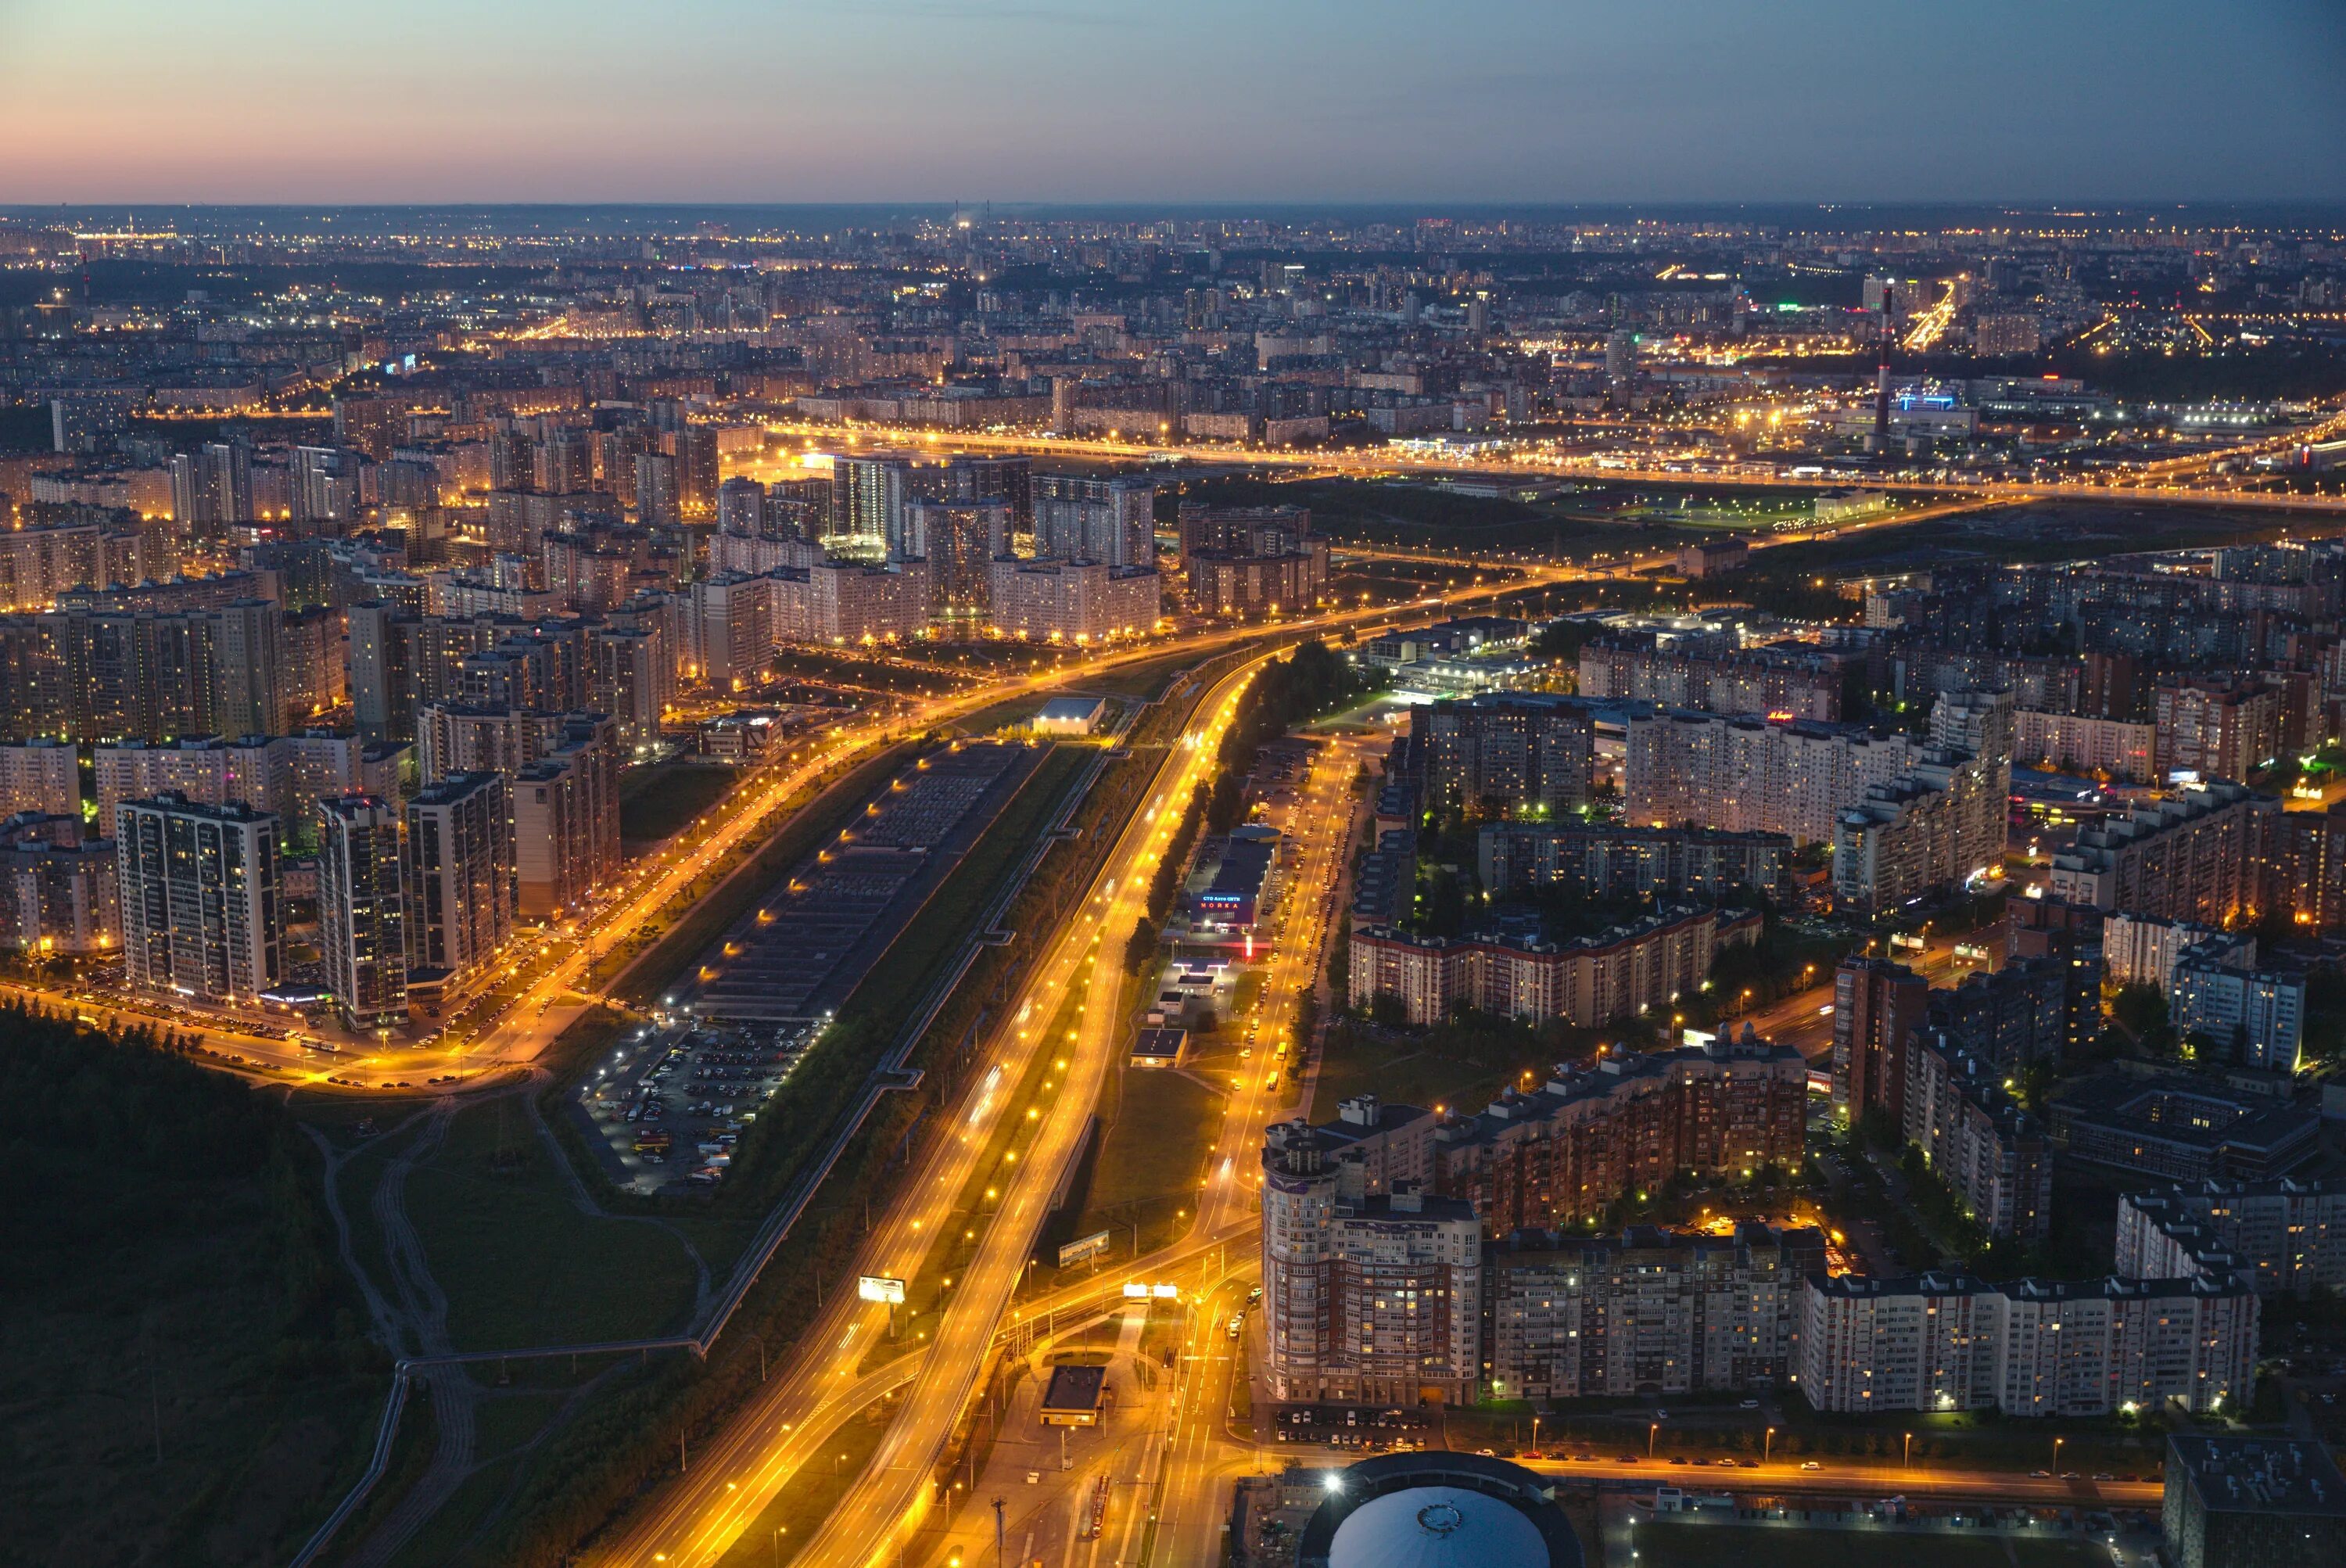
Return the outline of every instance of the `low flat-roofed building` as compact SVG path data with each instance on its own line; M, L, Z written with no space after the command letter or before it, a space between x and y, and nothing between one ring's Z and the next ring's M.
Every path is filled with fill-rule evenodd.
M1039 1404L1040 1421L1046 1426L1090 1427L1098 1425L1106 1398L1106 1368L1100 1365L1055 1365Z
M2103 1073L2065 1091L2047 1106L2047 1118L2055 1137L2072 1158L2175 1181L2198 1181L2213 1176L2259 1179L2285 1174L2316 1151L2320 1117L2266 1096L2238 1091L2210 1077L2173 1074L2148 1079Z
M1085 696L1061 696L1045 702L1035 717L1033 727L1040 735L1086 736L1096 733L1107 717L1107 705L1105 698Z
M1180 1028L1166 1026L1143 1027L1137 1032L1129 1057L1131 1065L1144 1067L1173 1067L1180 1064L1186 1053L1188 1032Z
M2290 1438L2213 1436L2180 1432L2169 1436L2162 1511L2163 1557L2169 1568L2310 1568L2346 1561L2346 1480L2322 1443Z

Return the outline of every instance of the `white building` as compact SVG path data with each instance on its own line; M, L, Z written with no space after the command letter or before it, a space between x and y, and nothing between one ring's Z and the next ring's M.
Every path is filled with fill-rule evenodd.
M2024 766L2104 774L2120 782L2147 783L2154 781L2154 724L2024 709L2016 713L2014 759Z
M1161 599L1160 577L1154 566L1117 569L1096 561L1043 559L1026 560L1006 557L991 562L989 622L1005 636L1087 644L1150 632L1158 619Z
M1961 752L1924 747L1917 751L1911 771L1885 784L1872 785L1836 822L1832 874L1837 901L1853 910L1881 913L2002 865L2011 766L2004 760L1974 759Z
M1918 747L1905 736L1876 737L1862 726L1675 711L1631 717L1626 728L1625 818L1637 825L1677 826L1688 823L1735 831L1782 832L1802 844L1833 840L1841 815L1862 801L1871 787L1888 784L1912 770Z
M2297 1066L2305 1012L2305 983L2301 975L2239 967L2228 943L2202 942L2181 952L2170 974L2169 1020L2182 1035L2202 1034L2212 1040L2220 1057L2245 1065L2294 1073Z
M2346 1182L2281 1177L2259 1181L2211 1179L2120 1197L2117 1218L2115 1263L2121 1275L2176 1277L2205 1269L2236 1270L2262 1297L2285 1292L2300 1298L2346 1288Z
M899 640L917 636L929 623L931 611L929 564L923 558L900 559L883 566L835 558L802 570L785 568L774 572L771 635L776 642L853 643Z
M46 816L80 816L77 746L51 738L38 738L0 745L0 817L35 811Z
M1812 1277L1807 1287L1798 1382L1813 1408L1825 1413L1994 1409L2010 1416L2096 1416L2176 1400L2195 1413L2206 1413L2226 1400L2246 1404L2252 1390L2259 1320L2257 1296L2238 1279L2208 1274L2157 1279L2115 1278L2079 1283L2027 1279L1994 1286L1966 1275L1933 1273L1888 1280L1862 1276Z
M2104 917L2101 937L2105 974L2117 987L2147 984L2167 992L2171 986L2174 966L2185 949L2225 934L2214 928L2194 922L2115 911ZM2244 933L2233 939L2247 944L2247 962L2254 962L2254 937Z

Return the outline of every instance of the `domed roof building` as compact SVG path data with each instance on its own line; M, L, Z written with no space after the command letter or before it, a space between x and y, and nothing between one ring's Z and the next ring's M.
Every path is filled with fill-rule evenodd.
M1545 1479L1521 1466L1494 1458L1450 1452L1413 1452L1374 1457L1329 1475L1327 1496L1304 1527L1298 1543L1297 1568L1582 1568L1582 1551Z

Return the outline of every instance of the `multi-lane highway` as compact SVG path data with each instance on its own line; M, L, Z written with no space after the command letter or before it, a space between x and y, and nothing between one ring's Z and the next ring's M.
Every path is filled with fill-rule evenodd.
M954 1287L879 1454L809 1550L818 1561L851 1560L861 1544L898 1539L926 1496L930 1468L986 1366L1060 1168L1068 1161L1122 1041L1114 1000L1114 954L1140 915L1149 879L1192 787L1208 777L1238 696L1260 661L1250 661L1204 693L1180 744L1168 752L1142 809L1121 830L1078 914L1054 934L961 1105L951 1137L936 1139L924 1164L874 1223L863 1266L867 1273L911 1279L956 1213L960 1196L994 1151L994 1134L1005 1119L1033 1128L987 1175L997 1206ZM821 1321L772 1395L759 1400L713 1452L598 1556L598 1561L699 1563L719 1555L804 1456L785 1440L821 1414L832 1390L854 1387L874 1333L884 1332L885 1309L840 1301ZM1042 1052L1053 1053L1049 1092L1025 1105L1015 1098ZM1071 998L1081 998L1073 1037L1046 1041L1043 1034ZM1096 996L1089 986L1103 950L1111 954Z
M1219 681L1199 704L1195 720L1158 774L1148 804L1128 823L1109 854L1084 912L1059 932L1027 988L1017 1014L1023 1022L1002 1073L1005 1084L1020 1080L1017 1047L1080 991L1080 1012L1066 1037L1048 1044L1065 1064L1052 1095L1025 1110L1035 1126L1022 1164L1005 1163L999 1172L1000 1208L959 1277L933 1338L933 1349L873 1459L807 1548L804 1561L818 1564L857 1564L888 1560L923 1520L930 1504L933 1467L991 1361L989 1351L1048 1209L1057 1176L1076 1156L1089 1114L1123 1047L1123 1021L1116 1003L1119 945L1145 913L1148 883L1194 786L1212 779L1219 743L1259 664L1251 662ZM913 1217L914 1227L949 1218L953 1194L932 1188L935 1207Z
M1123 461L1179 459L1209 465L1278 466L1305 474L1559 477L1630 484L1826 490L1860 483L1872 489L2014 503L2037 500L2106 500L2130 503L2241 506L2319 512L2346 511L2346 494L2297 494L2248 489L2213 470L2298 444L2331 440L2346 431L2346 413L2335 415L2282 436L2221 447L2087 477L2070 475L2045 481L1983 478L1951 474L1882 475L1851 466L1730 462L1693 454L1609 455L1533 450L1509 456L1399 454L1382 447L1312 449L1245 448L1168 440L1155 443L1110 437L987 433L797 422L770 423L768 430L783 437L844 449L867 442L886 447L1002 451ZM790 472L778 463L762 478Z

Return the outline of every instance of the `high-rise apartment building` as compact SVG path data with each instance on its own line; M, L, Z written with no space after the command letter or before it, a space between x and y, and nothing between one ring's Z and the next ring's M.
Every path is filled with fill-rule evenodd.
M400 838L401 814L396 806L374 795L344 795L319 799L318 898L320 941L327 983L344 1027L356 1031L394 1027L407 1020L406 959Z
M718 493L720 482L717 430L707 425L685 425L671 433L674 457L678 514L683 521L708 523L716 519Z
M617 799L621 746L617 720L601 715L566 715L560 745L521 767L512 779L516 913L520 919L546 921L575 913L621 870Z
M2346 1180L2278 1177L2258 1180L2208 1179L2121 1196L2117 1214L2115 1265L2121 1275L2166 1278L2212 1269L2235 1272L2262 1297L2285 1293L2301 1298L2346 1288Z
M1804 1157L1808 1070L1798 1051L1746 1038L1643 1054L1606 1054L1592 1069L1560 1068L1538 1089L1507 1093L1477 1115L1383 1105L1368 1095L1341 1103L1338 1118L1316 1130L1361 1152L1372 1193L1403 1178L1423 1181L1429 1191L1468 1199L1494 1237L1520 1227L1558 1228L1584 1222L1627 1196L1658 1186L1689 1170L1731 1180L1769 1168L1796 1169Z
M1639 701L1721 714L1765 716L1781 720L1834 721L1840 719L1847 657L1809 645L1780 645L1745 648L1722 636L1666 638L1647 635L1606 637L1587 644L1580 654L1578 691L1589 698Z
M1904 735L1877 736L1861 726L1687 712L1633 714L1627 723L1623 790L1625 820L1658 826L1689 824L1729 830L1782 832L1801 845L1833 841L1843 814L1861 803L1873 786L1887 786L1913 770L1918 747Z
M1467 1202L1427 1194L1414 1182L1402 1180L1382 1194L1367 1191L1361 1162L1338 1141L1297 1123L1272 1128L1263 1152L1261 1247L1267 1376L1274 1399L1408 1405L1471 1400L1479 1381L1482 1229Z
M1040 473L1032 479L1035 555L1049 558L1094 561L1115 568L1157 565L1154 514L1156 481L1141 476L1096 477Z
M2036 1244L2050 1235L2053 1151L2042 1125L2004 1089L2001 1074L1965 1047L1959 1037L1925 1028L1911 1035L1905 1052L1904 1140L1921 1148L1933 1173L1943 1180L1986 1234Z
M80 811L79 748L69 743L46 737L0 744L0 818L28 812L78 819Z
M985 624L991 604L991 575L996 558L1011 556L1014 518L1007 504L998 500L909 501L904 509L907 554L929 561L933 611L937 621L973 626Z
M1150 632L1161 614L1161 580L1154 566L1115 568L1097 562L1003 557L990 562L985 624L1006 636L1086 644Z
M1906 1050L1909 1037L1925 1020L1930 993L1928 982L1909 969L1888 960L1855 957L1843 961L1834 973L1833 1096L1854 1123L1871 1110L1885 1112L1892 1126L1902 1126L1905 1114Z
M2240 780L2280 756L2281 737L2280 694L2254 677L2229 677L2182 679L2159 685L2154 692L2155 769L2161 780L2187 773L2205 780Z
M1413 1024L1428 1025L1445 1020L1462 1003L1496 1015L1535 1021L1559 1017L1576 1027L1596 1027L1668 1005L1701 984L1720 952L1758 940L1763 923L1758 911L1664 905L1657 912L1598 933L1558 942L1540 942L1485 934L1450 940L1375 926L1354 933L1350 949L1349 997L1355 1006L1369 1007L1380 997L1395 998Z
M821 542L831 550L868 562L906 558L918 553L906 547L904 507L919 494L911 460L904 456L874 454L834 456L831 468L832 493L828 532Z
M2054 853L2047 896L2099 909L2223 926L2257 912L2263 887L2262 850L2280 802L2235 783L2218 781L2134 809L2130 814L2079 830L2071 845Z
M278 858L280 821L275 815L237 802L211 807L168 792L151 799L123 802L117 809L114 833L127 980L138 990L213 1002L250 1002L279 983L282 973L283 914Z
M1575 697L1544 693L1492 692L1467 698L1443 701L1412 710L1412 734L1423 738L1426 759L1426 791L1430 801L1454 809L1487 806L1512 810L1535 806L1558 813L1592 798L1596 719L1590 705Z
M2006 831L2010 766L2008 760L1982 759L1933 747L1919 749L1906 772L1886 783L1868 785L1862 797L1841 814L1834 827L1832 875L1836 901L1852 911L1878 914L1892 911L1941 890L1960 886L2002 867Z
M221 731L230 735L276 734L285 728L287 709L280 638L281 612L272 600L241 599L218 612L213 651L219 692L214 703L213 720Z
M112 841L87 831L78 810L70 815L47 815L28 811L0 820L0 941L27 954L105 955L120 948L122 933L115 850Z
M467 994L486 978L497 952L512 934L514 865L509 789L502 773L459 773L423 788L407 804L403 856L409 994L431 1014Z
M690 585L688 626L691 636L689 661L695 680L707 687L738 690L763 677L771 667L776 639L772 577L729 573L700 579Z
M1729 833L1713 830L1635 828L1569 819L1560 821L1488 821L1477 830L1477 866L1483 888L1495 893L1545 890L1604 899L1706 897L1714 900L1733 890L1766 891L1776 888L1792 854L1788 836L1770 833Z

